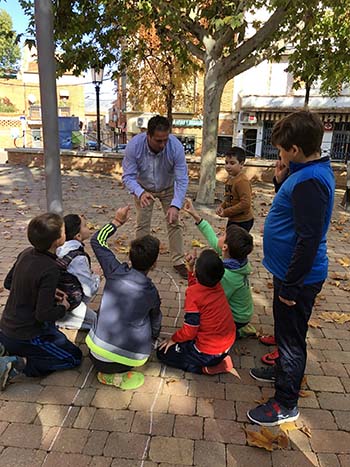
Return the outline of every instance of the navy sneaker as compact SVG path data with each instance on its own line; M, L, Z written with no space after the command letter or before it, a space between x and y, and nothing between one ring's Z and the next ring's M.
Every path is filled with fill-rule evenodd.
M248 411L247 414L248 419L254 423L263 426L274 426L282 424L288 422L292 422L298 419L299 413L297 406L291 409L286 408L278 402L272 397L269 401L256 407L256 408Z
M265 382L270 382L274 383L276 378L275 377L275 367L273 366L269 366L271 367L254 368L250 370L250 376L254 379L258 381Z

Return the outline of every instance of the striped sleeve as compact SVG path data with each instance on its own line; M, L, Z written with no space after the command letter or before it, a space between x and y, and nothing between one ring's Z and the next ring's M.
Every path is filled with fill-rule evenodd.
M99 231L95 232L91 239L91 245L94 252L102 268L105 277L107 278L109 274L113 271L121 264L118 260L115 255L108 247L107 242L110 236L111 236L116 232L117 228L115 225L110 223L102 227Z

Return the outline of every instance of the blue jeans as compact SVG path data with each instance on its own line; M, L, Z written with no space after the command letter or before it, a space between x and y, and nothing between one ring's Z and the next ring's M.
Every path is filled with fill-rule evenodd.
M181 369L190 372L199 374L203 374L202 368L206 366L214 366L220 363L227 355L227 352L219 355L212 355L199 352L195 347L193 341L188 341L181 343L177 343L169 348L166 355L163 350L157 350L157 356L159 360L169 366Z
M75 345L67 339L65 335L54 326L50 325L44 330L42 335L33 338L28 340L15 339L7 336L0 331L0 341L5 347L9 355L24 357L28 360L23 372L27 376L34 377L47 375L55 371L69 369L79 366L81 362L82 356L81 350Z

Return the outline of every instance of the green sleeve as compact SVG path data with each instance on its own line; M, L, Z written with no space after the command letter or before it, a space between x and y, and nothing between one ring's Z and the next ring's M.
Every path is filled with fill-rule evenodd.
M202 220L197 226L200 231L206 239L211 247L214 249L221 255L222 253L221 249L218 246L218 238L215 232L209 222L203 219Z

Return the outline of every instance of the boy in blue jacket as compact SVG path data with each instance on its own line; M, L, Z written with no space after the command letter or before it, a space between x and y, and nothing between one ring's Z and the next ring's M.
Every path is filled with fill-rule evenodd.
M155 267L159 252L160 241L153 236L147 235L131 242L129 255L131 267L126 263L121 263L107 245L108 240L128 219L130 207L126 206L117 210L114 220L95 233L91 239L92 248L102 268L106 282L97 319L93 325L86 339L86 343L90 351L90 357L95 367L98 371L98 380L103 384L109 384L124 389L135 389L143 384L144 378L142 373L128 371L134 367L139 367L146 363L152 349L152 342L159 336L161 324L160 298L157 290L151 279L147 277L148 272Z
M329 157L321 157L321 146L323 134L323 125L318 116L307 111L299 111L285 117L275 125L272 134L272 143L277 147L281 159L276 172L276 195L264 225L264 256L263 263L267 270L273 274L274 291L273 306L275 337L279 353L275 367L251 370L251 376L257 380L275 382L275 395L268 402L248 411L247 416L252 422L265 426L272 426L296 420L299 415L297 403L306 363L306 337L309 319L311 315L316 296L321 290L327 276L328 266L326 237L331 218L334 199L335 183Z

